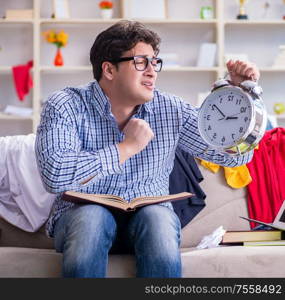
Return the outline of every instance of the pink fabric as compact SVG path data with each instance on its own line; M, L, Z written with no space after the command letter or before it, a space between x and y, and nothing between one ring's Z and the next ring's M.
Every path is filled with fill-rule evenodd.
M12 69L15 87L18 97L20 101L23 101L25 96L33 86L33 82L32 77L30 74L30 70L33 66L33 61L29 61L26 65L18 65L13 67Z
M248 169L252 178L252 182L247 186L248 190L248 209L249 217L258 220L269 223L273 222L275 217L277 214L280 207L285 199L285 128L274 128L274 129L267 131L261 141L257 150L255 150L254 156L251 162L247 164ZM257 224L251 222L251 229Z

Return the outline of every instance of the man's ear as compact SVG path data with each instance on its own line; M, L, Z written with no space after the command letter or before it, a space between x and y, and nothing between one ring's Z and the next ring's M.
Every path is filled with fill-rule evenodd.
M105 79L112 80L114 76L115 66L111 63L106 61L102 63L102 75L107 78Z

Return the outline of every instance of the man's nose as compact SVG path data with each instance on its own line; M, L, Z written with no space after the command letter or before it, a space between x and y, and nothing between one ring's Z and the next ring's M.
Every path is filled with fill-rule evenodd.
M156 73L154 69L156 67L154 66L149 62L145 71L145 74L152 77L156 76Z

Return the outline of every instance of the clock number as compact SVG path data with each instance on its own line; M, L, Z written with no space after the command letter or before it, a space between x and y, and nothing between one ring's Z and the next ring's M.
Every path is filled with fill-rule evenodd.
M233 101L234 97L233 95L229 95L228 97L228 101Z
M212 129L210 125L208 126L208 130L211 130Z
M219 100L220 105L221 104L223 99L221 97Z
M241 103L241 99L237 99L236 101L236 105L240 105Z
M242 133L243 131L243 127L240 127L239 132Z
M225 142L225 136L222 136L224 137L220 140L223 142Z
M217 135L217 133L214 133L213 135L213 139L216 139Z
M210 120L210 115L207 115L206 119L209 120Z
M248 117L245 117L244 120L244 122L247 122L248 121Z
M240 109L240 113L242 113L246 112L246 107L241 107Z
M232 138L234 141L234 138L235 134L232 134Z

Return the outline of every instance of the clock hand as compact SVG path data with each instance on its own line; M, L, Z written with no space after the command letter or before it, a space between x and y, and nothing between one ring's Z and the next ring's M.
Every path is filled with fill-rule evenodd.
M239 113L241 112L234 114L230 116L225 117L227 118L222 118L218 120L223 120L223 119L227 120L232 119L237 119L239 118L235 115L241 114Z
M227 119L225 120L234 119L238 119L238 117L234 116L229 116L225 118Z
M225 116L221 110L214 104L213 107L217 107L216 108L225 119ZM220 118L220 120L221 120L221 119Z
M236 113L228 117L232 117L237 115L241 113L242 112L237 112L239 113Z

